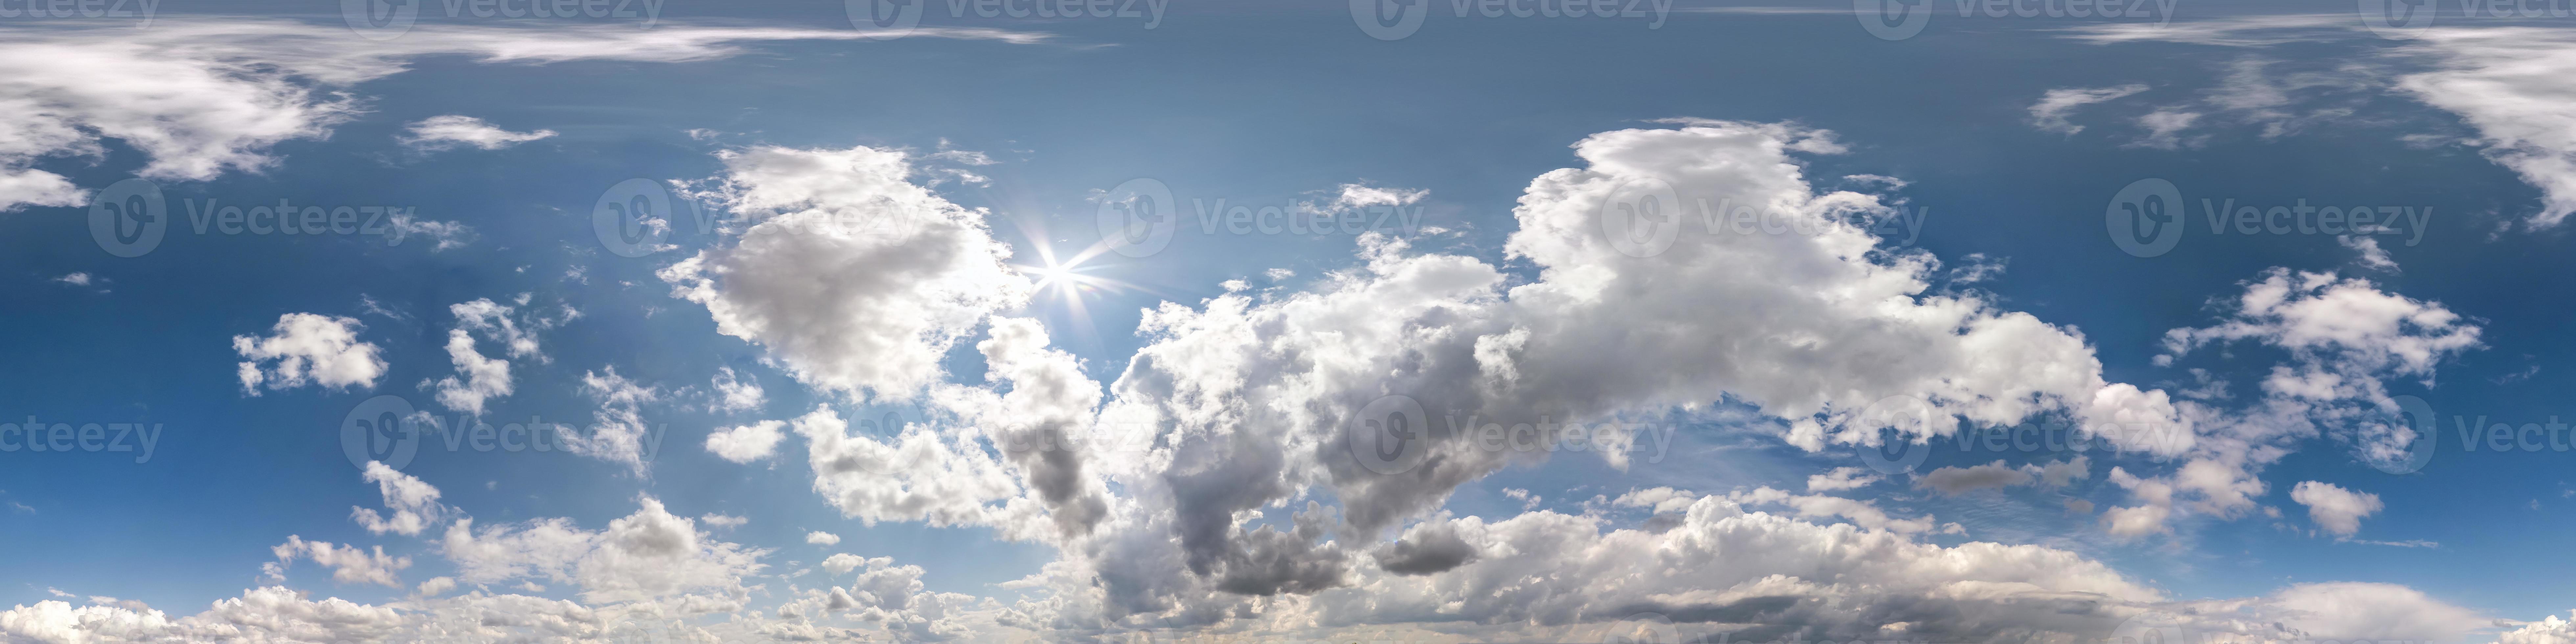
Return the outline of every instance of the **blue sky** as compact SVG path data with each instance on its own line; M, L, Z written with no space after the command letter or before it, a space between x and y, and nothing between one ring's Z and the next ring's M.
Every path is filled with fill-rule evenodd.
M2071 4L1922 5L1926 22L1888 24L1852 7L1632 3L1635 15L1568 17L1561 2L1390 5L1374 28L1345 3L1145 3L1023 19L934 0L882 27L835 4L675 2L545 19L422 2L412 26L375 27L330 7L199 4L0 13L0 190L0 348L0 607L8 641L554 639L1086 640L1208 636L1463 641L1588 641L1637 632L1672 639L2089 639L2158 629L2228 640L2567 641L2569 476L2563 318L2576 115L2560 97L2576 55L2576 14L2546 5L2436 5L2423 18L2344 3L2123 6L2115 18L2049 17ZM370 467L352 422L409 410L410 456ZM475 426L571 426L548 451L475 448ZM2066 425L2104 449L1986 448L1983 435ZM221 211L284 201L302 217L291 235L248 209L232 234ZM1419 420L1429 428L1383 458L1353 446ZM1507 446L1522 424L1577 433L1523 452ZM617 226L663 227L640 244L616 238Z

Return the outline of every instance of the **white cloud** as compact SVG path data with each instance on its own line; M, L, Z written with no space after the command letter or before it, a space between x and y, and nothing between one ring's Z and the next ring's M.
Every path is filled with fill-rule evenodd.
M1807 481L1807 491L1814 493L1857 489L1879 482L1883 478L1859 467L1839 467L1822 474L1811 475Z
M438 502L441 493L434 487L413 476L398 471L380 462L370 460L363 471L364 480L377 484L390 518L372 509L352 507L352 519L370 532L376 534L396 533L414 537L431 525L453 514L452 509Z
M731 367L721 367L711 384L717 396L709 408L714 411L735 412L754 410L765 403L765 392L750 375L738 375Z
M831 533L819 531L808 532L805 538L806 543L810 544L830 546L835 545L842 540L839 536Z
M2551 615L2539 621L2517 624L2518 628L2498 634L2498 644L2576 644L2576 622Z
M408 125L405 134L397 137L401 143L414 149L427 151L444 150L463 144L485 150L495 150L526 142L555 136L557 132L542 129L530 132L511 132L476 118L462 115L442 115L428 118Z
M1047 35L991 29L921 28L902 33L793 28L669 26L648 30L598 25L547 28L491 25L419 25L401 38L353 48L345 25L195 15L140 30L124 25L56 21L43 26L12 26L0 46L0 111L18 116L0 124L0 212L31 205L78 206L86 195L65 177L30 166L47 157L103 158L109 138L141 151L148 161L138 174L156 180L208 181L227 171L258 171L278 162L268 151L282 141L321 138L362 112L362 98L344 93L348 87L403 71L417 57L458 54L482 63L547 63L580 60L680 62L724 57L740 53L739 43L773 40L845 40L899 36L1041 42Z
M763 345L798 379L817 388L904 398L941 378L940 356L992 312L1018 306L1028 296L1029 282L1002 263L1010 251L993 240L980 211L967 211L906 180L912 171L903 153L861 147L844 150L806 150L766 147L722 153L729 172L716 196L754 222L728 245L708 249L659 272L679 297L706 306L721 332Z
M704 444L707 451L728 461L745 464L771 456L779 442L784 438L785 421L765 420L755 423L717 430L709 434Z
M353 386L372 387L388 367L376 345L357 340L357 332L365 326L355 319L306 313L282 314L268 337L233 336L233 347L246 361L239 363L238 374L246 396L259 396L262 388L277 390L312 384L337 391Z
M2399 77L2396 86L2433 106L2455 113L2479 131L2487 157L2521 175L2525 182L2542 190L2542 207L2525 220L2531 228L2551 228L2576 212L2576 108L2563 99L2567 77L2576 71L2576 36L2561 30L2533 27L2427 28L2407 43L2407 52L2431 57L2440 69Z
M378 545L371 552L352 546L340 546L327 542L305 541L294 535L290 535L287 542L271 548L277 560L270 573L273 578L283 581L283 569L299 558L309 559L319 564L332 568L335 581L345 584L370 583L400 588L401 584L395 576L397 571L410 567L412 563L410 557L388 557Z
M2322 529L2329 533L2348 538L2360 529L2360 519L2376 513L2384 507L2376 494L2355 492L2331 484L2314 481L2303 481L2293 488L2290 495L2293 501L2308 507L2311 519Z
M2074 124L2067 118L2075 109L2085 105L2109 101L2143 92L2148 88L2142 84L2129 84L2115 87L2097 88L2063 88L2047 90L2041 99L2028 108L2032 124L2042 131L2071 135L2082 131L2084 126Z
M565 447L573 453L627 465L634 474L642 475L652 457L656 455L666 427L649 424L642 416L641 406L661 400L659 390L637 384L619 375L612 366L602 373L584 372L580 390L597 405L591 426L566 437Z
M2201 118L2201 113L2169 107L2156 110L2138 118L2138 124L2149 132L2145 137L2132 142L2128 146L2170 150L2175 150L2187 147L2197 147L2205 137L2183 138L2180 133L2190 128Z
M1428 195L1429 190L1379 187L1369 186L1362 183L1341 184L1338 193L1326 208L1336 211L1364 208L1375 206L1397 206L1414 204Z
M2389 272L2396 272L2399 267L2386 250L2381 247L2375 237L2356 235L2342 235L2337 237L2338 244L2357 253L2356 262L2367 268Z

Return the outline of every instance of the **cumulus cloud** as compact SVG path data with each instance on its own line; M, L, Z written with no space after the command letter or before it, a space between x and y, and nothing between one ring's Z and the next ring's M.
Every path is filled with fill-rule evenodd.
M747 411L759 408L766 400L764 391L750 375L738 375L730 366L719 369L712 383L716 398L710 405L711 410L729 412Z
M913 172L903 152L861 147L838 151L764 147L721 154L729 172L713 194L752 223L731 244L704 250L659 272L679 297L705 306L720 332L763 345L800 381L821 389L906 398L940 378L940 356L993 312L1017 306L1028 296L1029 282L1004 264L1010 250L993 240L982 212L961 208L906 180Z
M416 150L431 151L450 149L461 145L487 150L495 150L530 141L556 136L553 130L537 130L530 132L514 132L500 128L477 118L460 115L440 115L409 124L404 134L398 137L399 142Z
M313 384L336 391L354 386L371 388L388 367L377 345L357 339L358 331L364 327L357 319L308 313L282 314L267 337L233 336L232 341L235 351L246 360L238 364L238 375L246 396L259 396L262 389L279 390Z
M531 313L524 322L514 316L514 308L482 298L449 306L458 326L451 328L445 348L457 373L422 386L434 390L437 401L452 411L481 415L488 401L512 394L515 388L508 359L486 357L477 349L477 337L498 343L509 359L530 359L542 362L551 361L540 350L535 333L578 317L578 312L566 307L553 317Z
M807 534L805 540L807 544L826 545L835 545L840 542L841 538L837 535L830 533L818 531L814 531Z
M708 436L704 445L709 452L728 461L745 464L770 457L784 437L785 421L768 420L755 423L717 430Z
M2331 484L2314 481L2303 481L2293 488L2290 495L2293 501L2308 507L2311 519L2326 532L2347 538L2358 532L2361 519L2382 510L2383 504L2376 494L2356 492Z
M377 484L386 512L380 513L372 508L352 507L352 519L373 534L396 533L414 537L431 525L453 514L452 509L438 502L440 491L418 478L394 469L378 461L369 461L362 472L365 481Z
M284 570L300 557L333 569L333 578L342 584L370 583L400 588L397 571L411 567L410 557L388 557L381 546L376 546L371 553L353 546L341 546L326 542L306 541L295 535L289 535L287 542L271 548L277 560L269 570L272 578L282 581Z

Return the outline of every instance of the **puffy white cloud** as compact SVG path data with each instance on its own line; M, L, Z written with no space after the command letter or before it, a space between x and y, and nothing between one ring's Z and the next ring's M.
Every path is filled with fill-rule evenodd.
M704 445L709 452L728 461L745 464L771 456L785 435L782 429L787 425L784 421L766 420L750 424L720 429L709 434Z
M766 402L765 392L750 375L739 375L729 367L722 367L718 372L711 384L715 393L715 398L709 408L715 411L736 412L757 409Z
M2567 644L2576 643L2576 622L2553 615L2538 621L2518 624L2515 629L2498 634L2498 644Z
M900 34L823 29L667 26L650 30L594 25L543 27L421 24L399 39L351 47L345 25L193 15L139 30L126 25L54 21L41 27L17 24L0 43L0 109L19 116L0 124L0 212L28 205L77 206L86 195L63 176L30 167L44 157L104 157L108 138L138 149L148 161L138 174L151 179L203 181L227 171L257 171L275 164L269 148L288 140L320 138L361 112L362 99L341 90L404 70L411 60L431 55L461 55L483 63L545 63L577 60L692 61L735 55L741 43L771 40L838 40L898 36L1002 40L1015 43L1042 42L1046 35L990 29L922 28Z
M825 545L835 545L842 540L839 536L831 533L819 531L812 531L807 534L805 538L806 543L810 544Z
M709 249L660 271L661 278L675 285L674 295L706 306L721 333L761 344L798 379L817 388L904 398L940 379L940 356L992 312L1020 305L1028 295L1030 283L1003 264L1010 250L994 241L980 211L965 210L906 180L913 172L903 152L860 147L843 150L806 150L765 147L722 153L729 173L713 195L753 222L728 245Z
M2324 531L2349 538L2359 530L2361 519L2382 510L2383 504L2377 495L2352 491L2331 484L2314 481L2302 481L2293 488L2290 495L2293 501L2308 507L2311 519Z
M510 395L515 389L509 362L505 359L485 357L477 348L476 337L500 343L508 358L550 361L541 351L535 335L536 331L554 327L578 317L578 312L566 306L553 316L529 313L525 322L513 318L514 307L495 303L486 297L451 305L450 312L457 320L457 326L451 329L445 347L458 374L423 384L425 388L432 388L442 405L453 411L480 415L489 400Z
M353 386L372 387L388 366L377 345L357 340L357 332L365 326L353 318L327 316L310 313L291 313L280 316L268 337L233 336L233 347L246 361L239 363L238 374L246 395L259 396L261 389L286 389L311 384L338 391Z
M443 150L463 145L486 150L495 150L526 142L555 136L557 132L542 129L530 132L511 132L477 118L460 115L442 115L428 118L408 125L404 134L397 138L401 143L419 150Z
M2075 109L2085 105L2118 99L2145 91L2148 87L2140 83L2100 88L2064 88L2047 90L2041 99L2028 108L2032 124L2042 131L2071 135L2082 131L2084 126L2074 124L2067 118Z
M283 581L283 570L301 557L333 569L334 580L344 584L371 583L400 588L401 584L395 576L398 571L412 566L410 557L388 557L381 546L375 546L372 552L352 546L342 546L320 541L306 541L295 535L290 535L286 543L271 548L277 559L270 571L271 577Z
M398 471L380 462L370 460L363 472L364 480L377 484L390 518L373 509L352 507L352 519L373 534L395 533L415 537L432 524L455 513L452 509L438 502L440 491L416 477Z
M445 533L440 543L444 556L457 565L459 582L480 585L516 580L541 580L578 584L584 601L593 603L653 600L686 593L704 594L721 603L737 605L745 598L741 579L766 567L756 561L768 551L714 541L696 529L692 520L669 514L660 501L645 497L637 513L612 521L604 531L586 531L563 519L543 519L507 525L489 525L476 530L473 519L458 519Z
M593 423L585 430L566 437L565 447L573 453L629 466L634 474L643 475L650 459L656 455L666 427L649 424L642 416L641 406L661 400L661 395L657 389L640 385L620 376L612 366L599 373L584 371L580 390L598 406L593 415Z

